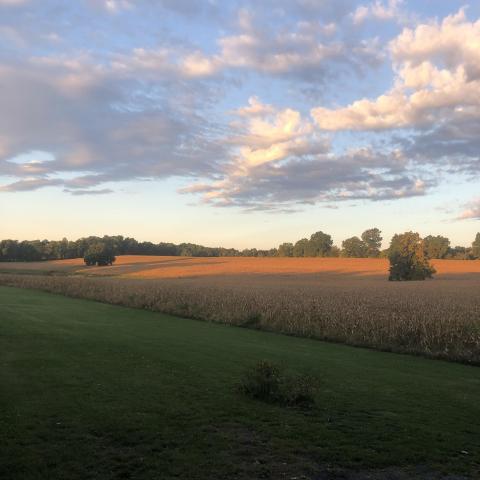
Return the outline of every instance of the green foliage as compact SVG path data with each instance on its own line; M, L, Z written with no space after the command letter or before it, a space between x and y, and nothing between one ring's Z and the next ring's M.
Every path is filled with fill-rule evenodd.
M367 256L368 248L364 241L359 238L355 236L345 240L342 243L342 257L351 257L362 258Z
M429 264L428 260L425 256L423 242L418 233L410 232L406 232L403 234L397 234L392 238L389 250L390 270L389 280L398 281L424 280L433 276L435 269Z
M64 238L59 241L40 240L22 241L8 239L0 241L0 262L31 261L77 258L84 258L88 250L93 246L100 243L107 245L114 255L144 255L210 257L271 257L280 256L309 257L335 257L339 256L372 257L383 257L388 255L388 251L380 251L382 239L380 229L373 228L363 232L360 239L353 237L344 241L343 253L334 245L331 236L321 231L313 234L310 239L304 238L294 244L284 243L278 249L274 248L266 250L253 248L240 251L234 248L210 247L189 243L176 244L161 242L157 244L150 242L139 242L133 238L120 236L90 236L71 241ZM480 258L480 233L473 243L473 248L458 247L450 248L448 239L442 236L428 237L424 240L426 247L426 255L430 258L443 258L466 259Z
M99 242L89 247L84 257L84 261L87 266L95 266L93 265L103 266L112 265L116 259L110 246L103 242Z
M375 258L380 256L381 243L383 239L381 235L381 231L377 228L373 228L367 230L362 233L361 238L364 243L366 247L366 256L369 257Z
M306 253L309 240L305 238L302 239L296 242L293 248L293 256L296 257L302 257L306 256Z
M341 251L337 246L333 245L328 254L328 257L340 257L341 255Z
M457 260L473 260L474 258L473 254L472 253L472 248L465 247L461 246L456 246L452 248L450 247L445 258Z
M480 257L480 233L477 233L474 241L472 244L472 256L477 259L479 259Z
M284 243L279 246L277 254L280 257L292 257L293 253L294 247L292 243Z
M306 247L305 256L314 257L327 257L332 249L333 243L331 236L321 231L319 231L311 235L310 239Z
M256 365L251 368L245 373L244 377L239 386L241 392L253 398L265 401L274 401L278 398L281 381L279 367L267 361L259 361Z
M267 402L291 406L298 405L312 405L314 402L314 397L316 389L316 383L313 378L302 375L286 375L280 367L268 361L262 360L245 372L244 377L239 386L240 391L250 397Z
M447 238L439 235L437 236L433 236L429 235L423 239L424 247L425 254L427 258L432 259L444 259L449 251L450 244L450 240Z

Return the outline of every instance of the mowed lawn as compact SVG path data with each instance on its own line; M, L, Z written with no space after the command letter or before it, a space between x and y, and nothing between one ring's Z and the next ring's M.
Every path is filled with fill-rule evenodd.
M0 287L0 479L216 479L441 478L439 474L455 474L455 478L480 478L480 368L402 355L391 354L168 316L162 314L73 299L40 292ZM292 372L317 376L320 385L314 409L305 410L272 405L245 398L235 388L245 369L261 358L280 363Z

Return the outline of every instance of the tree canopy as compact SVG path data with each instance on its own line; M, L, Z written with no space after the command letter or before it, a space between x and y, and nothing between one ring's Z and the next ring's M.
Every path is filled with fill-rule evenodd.
M429 263L425 255L425 247L423 241L418 233L412 232L406 232L402 234L397 234L392 238L389 250L390 271L389 280L398 281L423 280L427 278L431 278L436 271Z
M284 243L279 246L278 251L278 256L281 257L292 257L293 253L294 247L292 243Z
M111 265L115 262L116 258L111 247L104 242L99 242L90 246L85 253L84 257L84 261L87 266L95 266L93 265L104 266Z
M435 236L429 235L423 239L425 254L429 259L440 259L445 258L449 250L450 244L450 240L447 238L440 235Z
M311 235L310 239L307 245L305 256L314 257L324 257L328 256L331 250L333 245L333 241L331 236L321 231L318 231Z
M358 237L354 236L343 241L342 244L342 256L347 257L355 257L359 258L366 257L368 252L368 248L365 242Z
M366 257L370 257L375 258L380 256L381 243L383 239L381 235L381 231L377 228L372 228L367 230L362 233L361 238L365 245L366 249Z
M285 244L280 248L263 249L251 248L240 251L234 248L214 247L208 247L191 243L176 244L164 242L155 243L146 241L140 242L133 238L120 236L94 236L84 237L74 241L64 238L60 240L26 240L22 241L9 239L0 240L0 262L56 260L60 259L83 258L91 246L100 242L105 244L116 255L148 255L171 256L215 257L234 256L259 257L289 256L300 257L334 257L339 255L365 257L388 257L388 249L380 251L382 237L379 229L371 228L362 233L361 238L353 237L344 241L342 253L333 243L332 238L329 234L319 231L313 234L308 238L302 238L294 244ZM424 238L425 255L429 258L466 259L480 258L480 232L470 247L455 246L450 248L448 239L439 235Z

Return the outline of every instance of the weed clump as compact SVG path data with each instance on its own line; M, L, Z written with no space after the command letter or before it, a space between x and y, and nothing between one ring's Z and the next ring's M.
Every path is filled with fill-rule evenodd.
M240 392L252 398L270 403L274 403L286 406L312 406L315 402L315 393L317 389L317 382L311 377L303 375L298 375L286 374L281 367L268 361L262 360L257 363L246 371L239 387Z

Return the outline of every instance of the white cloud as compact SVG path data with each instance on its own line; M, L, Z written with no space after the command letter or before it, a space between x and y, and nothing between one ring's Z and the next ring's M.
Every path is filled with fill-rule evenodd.
M282 211L292 203L304 203L327 202L334 200L369 199L395 199L424 194L431 185L431 181L423 179L409 171L408 164L400 151L393 151L387 154L380 154L368 148L352 150L343 154L334 154L330 149L329 139L315 131L310 120L303 118L299 112L292 109L277 109L270 105L265 105L257 97L249 98L249 105L234 112L241 118L239 123L233 123L237 133L224 141L236 147L230 161L224 168L222 178L216 181L196 183L181 189L182 193L201 194L204 202L219 206L236 206L249 209L266 209Z
M1 191L19 191L54 186L72 194L108 194L113 182L174 176L186 178L185 192L194 193L213 205L284 210L291 204L361 199L395 199L424 194L439 180L426 171L432 166L448 165L449 171L478 174L480 167L479 23L469 22L462 11L441 21L431 21L404 30L389 45L383 28L379 38L368 38L368 29L354 28L348 11L349 1L273 0L244 4L255 8L239 11L236 18L229 17L233 10L191 0L127 1L123 0L86 0L73 8L68 4L57 10L59 18L47 19L40 7L9 10L0 29L7 46L0 54L0 107L10 115L0 116L0 175L11 178ZM395 76L391 88L375 98L361 98L342 108L325 108L325 104L305 114L311 105L298 92L336 101L364 88L354 83L363 70L379 64L388 49ZM401 2L367 2L357 10L357 21L401 19ZM353 146L348 151L330 130L391 130L399 128L407 130L379 136L358 134L346 136ZM177 32L152 21L154 13L165 15L167 9L176 21L185 22ZM215 20L220 38L202 38ZM51 157L34 159L32 151L48 152ZM201 23L202 36L196 28L186 33L192 21ZM249 101L239 106L236 99L248 91ZM20 163L11 160L22 153L29 158ZM259 100L267 88L269 104ZM97 9L81 11L88 4ZM128 15L109 16L124 11Z
M238 145L239 154L236 158L236 171L248 174L249 169L265 163L278 162L292 155L304 155L318 148L325 150L325 139L317 136L314 132L311 122L302 118L299 112L289 108L279 110L264 104L257 97L249 98L249 106L238 109L237 114L244 119L242 124L238 125L240 132L228 142Z
M272 105L268 105L261 102L257 96L253 96L248 99L248 106L238 108L238 109L232 112L240 116L263 116L274 113L274 108Z
M327 130L367 130L405 128L430 125L465 115L466 113L480 116L480 20L474 23L467 21L461 10L458 14L447 17L440 23L434 22L417 26L414 30L405 29L389 46L396 73L395 84L391 90L373 100L365 98L354 102L346 107L335 109L320 107L312 109L312 114L320 128Z

